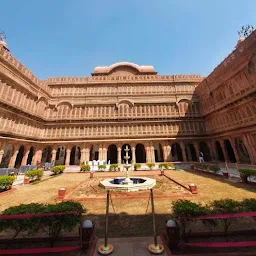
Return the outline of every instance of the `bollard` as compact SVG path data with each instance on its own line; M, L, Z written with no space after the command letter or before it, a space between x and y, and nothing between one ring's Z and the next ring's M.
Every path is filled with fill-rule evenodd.
M95 224L91 221L90 220L86 220L80 225L79 229L79 233L81 241L82 251L85 253L90 247L90 245L93 239L94 233Z
M58 190L58 196L63 198L65 196L66 190L65 188L62 188Z
M180 228L177 222L173 220L169 220L166 222L165 229L166 234L168 241L168 245L170 249L177 249L179 245L180 241Z
M192 194L197 194L197 186L194 184L189 184L189 187Z

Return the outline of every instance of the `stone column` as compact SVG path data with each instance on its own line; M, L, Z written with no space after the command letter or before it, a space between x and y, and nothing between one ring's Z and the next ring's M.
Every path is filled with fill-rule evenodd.
M118 155L118 164L121 164L122 163L121 154L122 149L119 145L117 149Z
M103 153L102 155L103 151L102 147L99 147L99 160L103 160Z
M219 140L223 153L225 162L229 162L229 159L225 149L224 140Z
M66 148L66 155L65 164L67 167L70 163L71 148L70 150L70 148Z
M167 146L163 144L161 144L163 152L164 163L165 162L169 161L166 159L168 158L167 155Z
M107 161L107 149L104 145L103 150L102 154L103 154L102 160Z
M167 161L170 162L172 161L172 157L171 150L172 149L170 145L167 145L166 147L167 157Z
M19 151L19 145L15 145L17 146L14 146L13 151L13 153L10 159L10 161L8 167L10 168L14 168L16 159Z
M132 164L136 163L136 150L135 146L133 146L131 147L132 155Z
M85 160L86 162L90 161L90 148L87 147L85 150L86 151L85 156Z
M0 164L1 164L4 153L4 150L0 150Z
M155 157L154 146L152 146L150 147L151 151L151 162L154 163L155 163Z
M230 138L230 142L234 152L237 164L238 163L240 163L239 154L237 150L235 142L235 138Z
M151 155L151 150L150 146L146 146L146 161L147 163L151 163L152 162L151 157L152 153Z
M56 161L56 156L57 150L54 148L52 151L52 152L51 162L54 166Z
M24 154L22 159L21 166L22 166L26 165L28 157L30 150L30 146L26 146L24 149Z
M212 161L217 160L216 152L215 148L214 141L206 141L206 143L209 149L211 160Z
M199 159L199 151L200 153L198 142L196 141L193 143L196 153L197 162Z
M250 160L252 164L256 164L256 147L254 147L254 144L251 138L250 139L250 135L243 134L242 136L242 140L248 152L250 159Z
M38 150L37 155L37 162L41 163L42 159L43 150L39 149L41 150Z
M179 143L181 144L180 145L182 153L183 161L186 162L187 160L185 148L185 145L183 141Z
M86 150L84 147L82 150L81 148L81 153L80 164L83 164L86 160Z

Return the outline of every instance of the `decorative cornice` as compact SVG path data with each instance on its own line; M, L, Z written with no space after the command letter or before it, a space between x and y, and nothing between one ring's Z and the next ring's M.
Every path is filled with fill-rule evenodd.
M180 74L182 75L146 75L124 76L118 76L114 77L104 76L77 77L66 77L52 78L48 78L44 81L49 85L57 85L62 84L64 85L75 84L79 85L80 84L84 85L89 84L102 84L111 83L109 84L124 83L130 82L135 83L146 83L167 82L171 83L178 82L200 82L205 78L198 74L184 74L186 75Z

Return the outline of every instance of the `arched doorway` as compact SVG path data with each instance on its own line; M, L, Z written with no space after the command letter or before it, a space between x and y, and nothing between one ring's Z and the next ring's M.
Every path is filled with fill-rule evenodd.
M130 158L128 159L128 163L131 163L132 159L131 146L128 144L124 144L122 147L121 155L121 159L122 163L126 163L126 160L123 158L126 156L126 152L125 150L127 145L128 150L129 148L128 155Z
M76 146L73 146L71 150L70 157L70 165L74 165L75 164L76 150Z
M65 165L66 154L66 150L64 146L59 146L61 147L58 147L56 154L55 166L56 165Z
M211 157L210 152L208 145L204 142L200 142L199 144L199 148L200 152L202 152L204 156L204 160L207 161L211 161Z
M234 163L236 162L236 158L231 144L229 140L224 140L224 146L226 151L228 155L229 161Z
M111 164L116 164L117 162L117 148L115 144L112 144L108 146L107 156L107 160L110 161Z
M24 153L24 146L23 145L21 146L20 147L16 158L15 165L14 164L15 168L16 168L20 167Z
M49 162L50 164L51 160L52 148L50 147L48 147L44 149L42 155L42 163Z
M154 143L154 150L155 158L155 162L163 162L164 160L163 156L163 152L162 147L160 143L156 143L155 145Z
M196 151L195 150L194 145L189 143L190 144L186 144L185 149L188 162L189 161L197 161Z
M216 141L215 144L217 154L218 158L218 160L224 162L225 160L223 152L219 141Z
M135 151L136 153L136 162L139 163L145 163L146 161L146 155L145 148L143 144L137 144L136 147Z
M239 157L239 161L242 163L251 163L249 155L247 150L243 142L240 138L236 138L235 140L235 144Z
M175 144L172 144L171 148L171 152L173 161L183 161L182 152L179 144L177 143L173 143Z
M34 152L34 148L32 147L31 147L28 155L27 162L26 164L29 165L31 165L32 160Z

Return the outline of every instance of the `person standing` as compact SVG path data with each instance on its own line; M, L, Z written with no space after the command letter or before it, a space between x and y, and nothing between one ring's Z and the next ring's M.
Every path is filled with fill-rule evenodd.
M204 163L205 162L204 159L204 155L200 150L199 157L199 161L200 163Z

